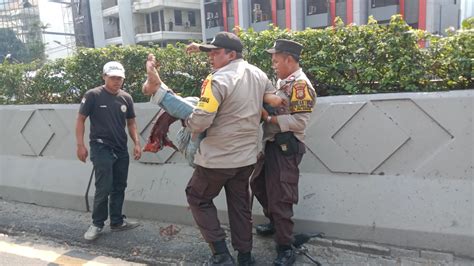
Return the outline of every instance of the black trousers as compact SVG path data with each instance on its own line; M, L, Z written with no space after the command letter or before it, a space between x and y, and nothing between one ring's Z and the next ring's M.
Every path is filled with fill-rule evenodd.
M268 141L265 146L265 153L262 170L252 178L251 183L252 192L263 207L264 215L274 224L276 231L275 240L278 245L289 245L293 241L292 237L294 224L292 220L293 212L293 204L297 204L298 200L299 165L305 152L305 147L303 143L298 142L298 153L288 156L282 154L278 145L273 142Z
M249 179L255 165L253 165L236 168L216 169L205 168L197 165L194 171L193 175L186 188L186 196L195 221L199 228L206 242L211 243L225 239L225 231L221 228L217 214L217 210L212 200L218 196L223 187L225 190L227 205L231 234L232 247L242 253L251 252L252 246L251 197L249 185Z

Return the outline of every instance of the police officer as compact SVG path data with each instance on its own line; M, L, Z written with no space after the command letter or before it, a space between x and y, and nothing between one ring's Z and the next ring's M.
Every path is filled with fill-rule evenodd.
M225 239L226 235L220 224L217 214L217 210L213 202L223 188L225 189L229 219L232 245L238 252L238 265L251 265L252 232L249 179L257 159L257 143L259 139L259 125L261 117L261 111L265 94L274 94L275 90L271 82L263 71L243 60L242 55L243 44L235 34L227 32L219 32L210 43L197 46L200 51L207 52L208 58L213 70L204 81L202 85L200 99L195 108L190 110L191 114L184 117L186 126L195 135L206 131L194 158L195 170L186 188L186 196L195 221L212 252L208 265L227 265L236 263L227 248ZM170 98L167 91L160 87L146 85L143 89L144 93L152 95L151 102L157 104L171 101L181 106L176 99Z
M298 198L299 165L305 152L304 138L307 125L316 100L316 93L311 83L299 65L300 55L303 47L299 43L289 40L280 39L275 42L274 47L266 51L272 55L272 66L278 78L277 85L277 95L284 99L285 105L275 109L274 114L270 114L266 111L262 110L262 119L264 123L264 163L263 170L251 180L251 186L254 194L263 207L264 215L269 219L270 223L257 226L257 233L261 235L275 234L275 239L277 246L277 257L273 264L278 265L292 265L295 260L295 254L291 247L293 241L293 204L297 204Z

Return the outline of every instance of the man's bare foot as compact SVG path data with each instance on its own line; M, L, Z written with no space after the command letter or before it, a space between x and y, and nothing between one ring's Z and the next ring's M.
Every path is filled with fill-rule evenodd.
M149 54L147 58L146 67L147 75L147 79L143 85L142 90L143 93L148 96L153 95L157 90L161 84L162 83L159 74L157 70L160 66L159 62L157 62L155 57L153 54Z
M160 80L159 74L157 70L158 68L159 70L160 66L159 62L157 62L155 57L153 54L149 54L147 60L146 64L147 76L148 82L149 82L154 85L159 85L161 82L161 78Z

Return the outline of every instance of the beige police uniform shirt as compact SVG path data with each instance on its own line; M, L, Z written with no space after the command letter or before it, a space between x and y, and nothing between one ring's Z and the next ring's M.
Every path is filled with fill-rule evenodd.
M307 125L312 111L316 102L316 93L310 81L301 68L284 79L277 81L277 95L286 100L287 104L288 105L276 108L276 118L279 124L268 123L264 123L263 129L264 129L263 141L274 141L275 134L282 132L292 131L297 139L304 143L305 131Z
M259 138L259 126L264 93L276 93L271 82L263 71L240 58L210 74L202 84L200 100L192 114L185 122L194 134L206 131L206 136L202 141L196 154L194 163L207 168L234 168L246 166L256 163Z

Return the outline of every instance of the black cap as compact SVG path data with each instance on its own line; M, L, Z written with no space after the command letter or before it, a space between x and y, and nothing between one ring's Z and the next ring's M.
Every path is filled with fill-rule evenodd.
M203 44L199 46L200 50L206 52L210 51L212 49L225 48L236 51L237 52L242 52L243 46L238 36L232 33L228 32L218 32L213 39L210 44Z
M303 47L300 43L294 41L282 39L279 39L275 41L274 46L270 49L266 50L267 52L271 54L283 52L288 53L292 55L294 55L299 58Z

